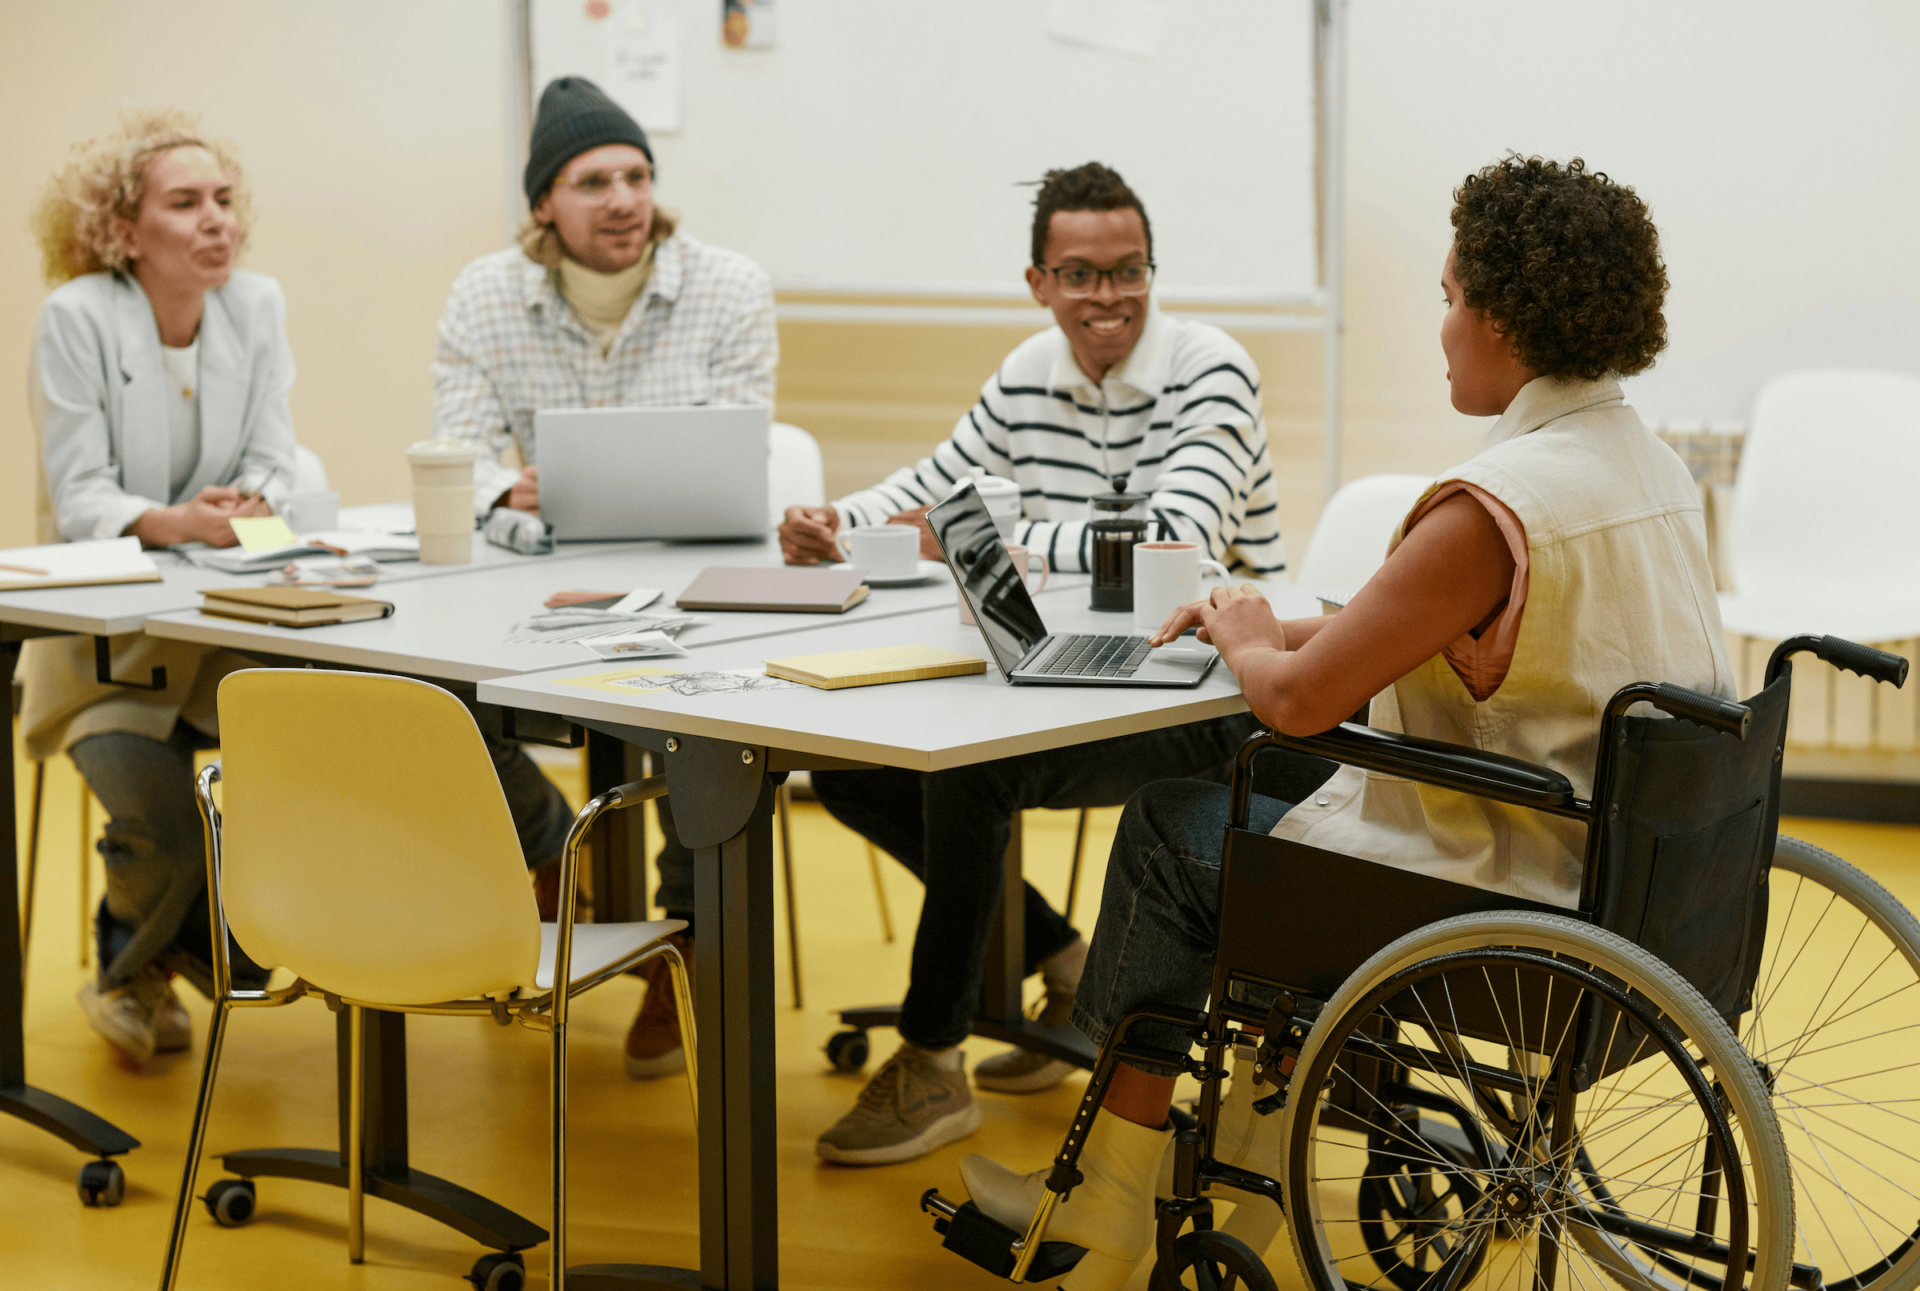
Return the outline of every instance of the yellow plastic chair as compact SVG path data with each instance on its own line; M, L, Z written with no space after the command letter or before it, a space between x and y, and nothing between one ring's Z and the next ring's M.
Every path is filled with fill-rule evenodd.
M358 1264L364 1247L364 1009L469 1016L551 1032L551 1287L561 1291L566 1267L566 1024L569 998L657 956L667 956L686 1042L688 1091L696 1097L694 1031L684 964L666 937L686 926L677 920L574 926L580 846L597 817L664 794L664 776L621 786L597 796L578 813L565 841L559 923L542 924L506 801L473 718L452 694L418 680L304 669L242 671L225 678L218 694L224 758L202 771L196 786L208 840L208 879L216 995L201 1085L163 1274L163 1290L175 1284L230 1009L283 1005L309 994L349 1010L348 1255ZM257 963L291 970L297 980L279 990L235 990L227 950L228 931Z

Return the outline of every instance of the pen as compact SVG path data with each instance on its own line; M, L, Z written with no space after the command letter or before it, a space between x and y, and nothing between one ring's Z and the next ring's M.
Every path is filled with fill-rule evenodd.
M50 572L46 569L24 566L0 563L0 571L39 576L48 576Z

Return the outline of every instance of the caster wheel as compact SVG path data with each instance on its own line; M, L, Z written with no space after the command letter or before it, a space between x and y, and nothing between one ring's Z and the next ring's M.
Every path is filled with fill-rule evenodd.
M1224 1287L1242 1291L1278 1291L1275 1280L1259 1257L1244 1244L1226 1233L1214 1230L1190 1230L1177 1239L1166 1257L1157 1261L1152 1270L1150 1282L1151 1291L1221 1291Z
M824 1051L834 1070L845 1072L859 1071L866 1063L871 1052L867 1033L863 1030L847 1030L832 1035L827 1041Z
M77 1182L78 1193L84 1205L91 1207L114 1207L121 1203L125 1194L126 1181L123 1169L109 1158L86 1163L80 1171Z
M256 1186L251 1180L237 1179L224 1179L214 1183L202 1199L217 1224L224 1227L236 1227L244 1225L254 1217L256 1206Z
M526 1279L523 1257L517 1253L497 1253L484 1256L477 1260L467 1279L482 1291L524 1291Z

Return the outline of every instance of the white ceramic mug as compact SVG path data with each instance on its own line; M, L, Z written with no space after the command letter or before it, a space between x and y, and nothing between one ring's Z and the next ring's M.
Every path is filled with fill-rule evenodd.
M1024 546L1008 543L1007 549L1014 565L1020 571L1022 584L1027 586L1034 562L1038 561L1039 581L1038 586L1028 586L1029 595L1037 594L1044 589L1050 575L1049 562L1043 553L1031 552ZM958 595L958 607L961 624L974 625L976 621L964 595Z
M1022 511L1022 497L1019 485L1013 480L997 476L984 475L974 477L972 481L998 533L1003 540L1011 540Z
M1220 563L1201 557L1198 544L1183 542L1146 542L1133 546L1133 622L1136 630L1150 633L1159 627L1176 608L1200 599L1202 572L1215 573L1225 582L1232 577Z
M425 564L457 564L471 561L475 525L473 467L477 454L475 447L444 438L414 443L406 450L411 470L415 525L420 543L420 561Z
M836 534L836 547L845 559L871 576L888 579L912 577L917 574L921 535L918 527L901 524L884 524L858 527Z
M297 534L338 529L339 496L338 492L316 492L292 495L280 509L290 528Z

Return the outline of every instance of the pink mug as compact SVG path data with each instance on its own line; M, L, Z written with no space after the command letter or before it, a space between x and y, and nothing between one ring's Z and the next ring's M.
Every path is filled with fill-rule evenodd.
M1030 594L1037 594L1044 589L1050 575L1050 569L1046 556L1037 552L1031 552L1024 546L1007 543L1007 549L1015 565L1021 572L1023 585L1027 585L1034 561L1038 561L1039 584L1028 588ZM964 596L957 593L960 622L966 625L974 625L976 621Z

